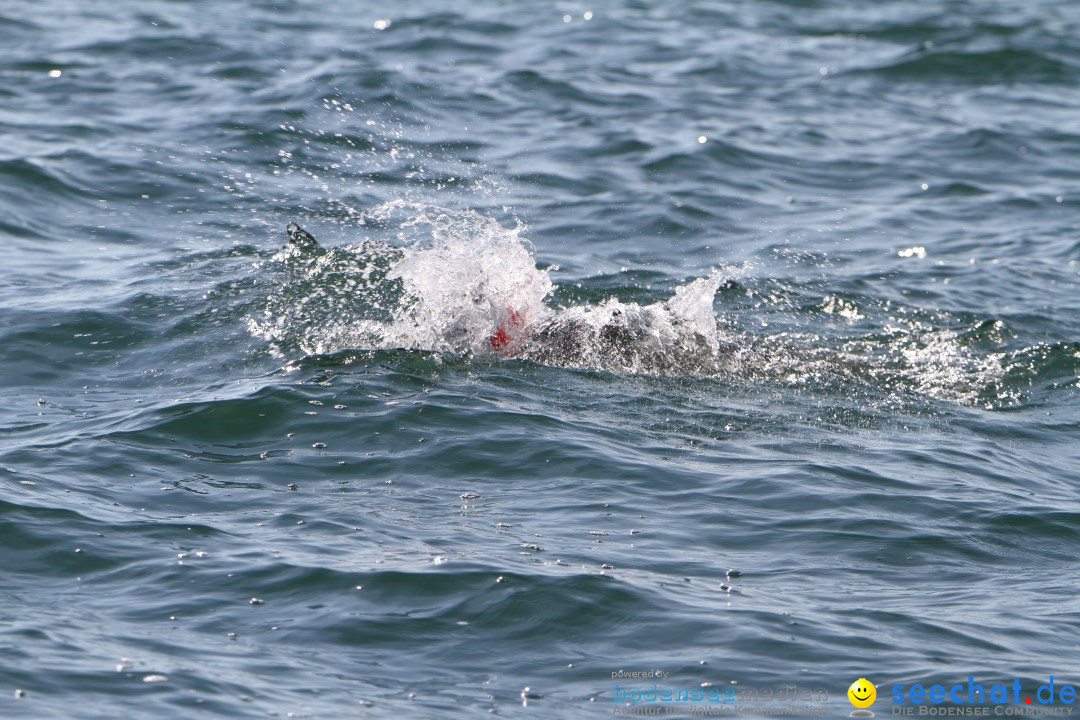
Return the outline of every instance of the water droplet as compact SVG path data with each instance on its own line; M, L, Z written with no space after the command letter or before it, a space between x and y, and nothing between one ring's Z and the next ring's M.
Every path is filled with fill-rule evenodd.
M382 31L388 28L392 23L390 19L376 19L373 24L374 29Z
M161 674L150 674L143 677L143 683L157 683L164 682L168 680L168 676Z
M62 70L58 69L52 69L48 71L48 76L52 78L59 78L62 74Z

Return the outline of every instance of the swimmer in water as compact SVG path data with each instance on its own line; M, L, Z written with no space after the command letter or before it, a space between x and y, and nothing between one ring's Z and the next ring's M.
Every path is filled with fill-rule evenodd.
M479 347L501 356L560 366L601 367L614 370L630 369L642 372L708 373L717 371L737 350L735 345L719 343L715 333L707 335L685 321L668 301L651 305L625 304L613 300L597 306L578 306L552 311L535 318L529 308L508 306L496 311L494 329L476 337L464 322L459 330L467 335L453 340L450 344L466 351ZM289 223L286 230L289 244L302 252L323 251L314 236L294 223Z

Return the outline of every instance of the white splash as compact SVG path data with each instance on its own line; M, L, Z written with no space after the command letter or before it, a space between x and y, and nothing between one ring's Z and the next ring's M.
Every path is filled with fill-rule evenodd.
M394 238L393 243L371 239L341 247L319 248L313 254L290 245L273 257L290 275L279 291L271 294L262 316L248 321L252 332L279 343L297 342L306 353L323 354L346 349L406 349L456 353L489 353L559 365L642 373L714 373L730 353L731 343L724 341L713 307L714 296L727 275L719 270L678 287L670 299L645 306L611 299L601 304L556 308L546 302L555 288L546 270L537 267L533 248L519 226L509 227L473 211L454 211L426 204L392 201L365 212L362 225Z
M505 228L493 219L474 213L455 213L444 209L400 203L388 203L368 215L380 221L403 210L414 210L417 214L400 224L403 229L421 232L422 240L406 252L390 273L390 278L402 280L408 305L385 331L380 347L457 352L483 352L492 350L491 338L503 327L505 333L521 334L548 314L544 301L554 288L546 270L537 269L532 245L520 235L521 227Z
M715 374L729 365L734 356L735 344L724 340L713 307L714 295L726 276L717 269L706 277L693 280L677 288L673 297L665 301L643 306L636 303L623 303L613 298L597 306L581 305L563 309L555 313L518 345L510 347L510 354L550 364L624 372L654 374Z

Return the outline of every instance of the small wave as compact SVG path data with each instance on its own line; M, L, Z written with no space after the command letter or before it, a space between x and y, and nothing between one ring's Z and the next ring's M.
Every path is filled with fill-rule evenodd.
M872 68L868 71L891 79L916 80L930 82L981 82L989 84L1005 82L1062 83L1072 83L1075 77L1074 69L1067 63L1034 50L1022 49L1003 49L983 51L963 51L951 50L929 51L921 49L906 55L887 65Z
M84 187L80 187L71 182L64 174L48 167L52 158L0 160L0 179L4 180L2 194L9 195L15 201L14 205L18 207L37 195L47 194L52 197L85 201L92 196L92 192Z

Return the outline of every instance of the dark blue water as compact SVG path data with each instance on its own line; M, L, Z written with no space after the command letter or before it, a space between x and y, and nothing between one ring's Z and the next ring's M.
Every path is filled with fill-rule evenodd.
M662 669L667 688L827 688L829 715L848 714L847 686L862 676L878 684L877 714L889 714L891 685L1019 682L1080 682L1080 292L1080 5L1069 1L775 2L344 3L247 1L104 3L11 1L0 12L0 717L50 718L607 716L647 705L618 703L612 673ZM319 246L286 246L290 220L312 232Z

